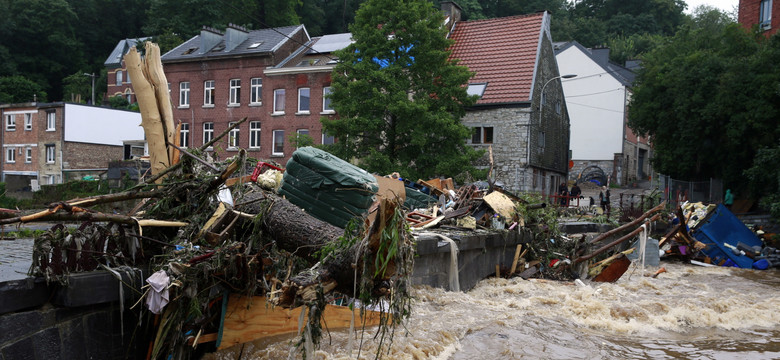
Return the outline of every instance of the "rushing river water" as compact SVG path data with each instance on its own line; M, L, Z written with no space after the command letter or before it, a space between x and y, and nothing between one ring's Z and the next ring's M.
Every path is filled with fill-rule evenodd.
M615 284L586 282L584 287L570 282L494 278L483 280L471 291L463 293L425 287L415 288L413 313L405 329L398 328L391 348L382 354L384 359L624 359L780 359L780 272L776 270L760 271L713 267L700 267L677 263L661 263L668 270L655 278L643 276L641 270L632 268ZM291 337L248 343L208 355L206 359L286 359L290 356ZM330 331L315 354L315 359L355 359L358 355L357 344L350 353L348 331ZM364 336L359 358L373 359L376 351L375 332L368 330ZM299 352L291 358L301 358Z

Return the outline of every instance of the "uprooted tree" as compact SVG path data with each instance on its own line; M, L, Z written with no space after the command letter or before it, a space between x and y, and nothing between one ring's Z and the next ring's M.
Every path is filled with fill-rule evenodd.
M146 60L127 60L133 83L137 90L152 161L152 175L139 185L121 193L69 200L53 204L45 211L0 220L4 224L44 221L81 222L75 229L58 225L35 241L31 274L66 283L68 274L100 268L115 272L124 266L147 269L151 274L163 270L168 279L169 303L154 313L142 312L153 318L143 322L152 336L152 358L158 358L173 354L187 354L191 349L186 333L199 335L218 331L221 306L214 305L227 300L227 293L265 296L280 307L308 306L310 341L316 344L321 335L320 317L331 292L337 291L369 304L383 300L390 306L381 313L380 333L392 339L393 329L410 313L409 290L413 258L411 238L397 199L379 199L366 217L354 219L345 230L316 219L283 198L251 181L247 173L253 166L243 151L222 163L209 162L204 152L209 145L187 151L176 147L172 121L167 121L169 101L160 87L167 86L154 44L147 43ZM119 202L130 203L133 209L123 214L108 214L90 209L96 205ZM229 128L211 142L227 135ZM138 55L132 49L128 59ZM154 290L146 290L146 300Z

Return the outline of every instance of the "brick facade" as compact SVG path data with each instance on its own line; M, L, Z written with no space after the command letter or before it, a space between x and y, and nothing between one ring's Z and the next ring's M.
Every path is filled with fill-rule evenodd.
M171 99L174 106L174 121L189 126L187 147L201 147L204 143L204 123L213 126L213 137L220 135L234 122L247 118L238 128L238 146L230 146L231 136L225 136L211 147L212 155L220 160L237 154L240 148L247 150L249 156L258 159L271 160L284 164L295 149L289 138L299 130L307 129L315 144L321 143L321 125L319 121L322 104L323 87L330 84L329 73L296 74L270 77L264 74L264 70L279 63L309 40L305 32L301 31L294 36L293 41L287 41L272 53L264 53L240 57L194 58L190 60L164 61L164 70L171 87ZM310 88L310 110L308 114L297 113L298 105L298 92L300 88ZM285 112L274 113L274 93L275 89L285 89L284 106ZM282 152L273 153L273 135L275 130L284 130L284 142ZM252 79L262 80L261 101L251 103ZM240 80L240 94L237 103L230 103L231 80ZM213 82L213 105L205 105L206 81ZM182 105L181 85L184 81L189 83L189 105ZM250 132L257 129L258 122L260 131L260 143L258 147L250 143Z
M749 29L760 22L762 0L739 0L738 22L748 29ZM774 35L780 27L780 0L771 0L771 20L769 26L764 28L766 37Z

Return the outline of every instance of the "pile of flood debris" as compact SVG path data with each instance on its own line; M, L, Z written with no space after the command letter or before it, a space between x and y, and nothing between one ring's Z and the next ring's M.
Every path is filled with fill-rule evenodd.
M514 194L488 181L457 186L450 177L412 181L397 174L375 175L318 148L300 147L286 165L249 159L243 150L225 161L214 160L207 149L247 119L236 122L201 148L181 149L171 114L167 88L155 44L147 43L145 61L132 48L126 59L139 102L151 160L151 170L137 186L120 193L59 202L40 212L1 219L0 225L38 221L79 223L75 228L58 225L35 240L31 274L67 285L68 274L98 269L114 273L130 267L145 270L147 283L132 309L140 309L139 322L148 336L150 358L191 355L193 351L212 351L263 336L298 331L300 351L310 354L323 334L323 319L329 316L339 319L327 323L349 326L378 325L377 335L392 341L394 331L412 311L410 290L417 231L525 231L533 234L529 241L516 247L511 266L496 266L497 276L570 280L588 276L595 281L615 281L626 271L632 250L638 248L644 262L653 243L648 231L663 215L665 204L658 205L625 224L593 237L565 235L558 224L562 209L547 205L538 194ZM773 264L780 264L772 254L757 251L754 240L722 241L733 246L718 253L717 226L707 219L727 211L704 211L694 207L680 209L675 227L656 243L656 256L691 258L706 254L704 261L718 265L747 264L740 256ZM95 209L105 203L127 211L106 213ZM325 305L336 302L351 305L340 310ZM627 250L627 242L639 237L638 243ZM257 304L297 310L275 310ZM359 307L359 320L352 318Z

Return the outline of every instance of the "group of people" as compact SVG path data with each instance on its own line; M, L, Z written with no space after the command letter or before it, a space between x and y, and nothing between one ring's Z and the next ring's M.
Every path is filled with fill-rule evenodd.
M559 203L562 206L569 206L569 199L581 198L581 188L575 183L570 190L565 183L561 183L558 189ZM603 186L599 194L599 201L600 205L604 212L608 212L610 207L610 192L609 187ZM591 207L593 204L593 199L591 196Z
M565 183L561 183L558 190L559 202L561 206L568 206L569 202L569 199L574 199L579 198L581 194L581 190L576 183L572 187L570 191Z

